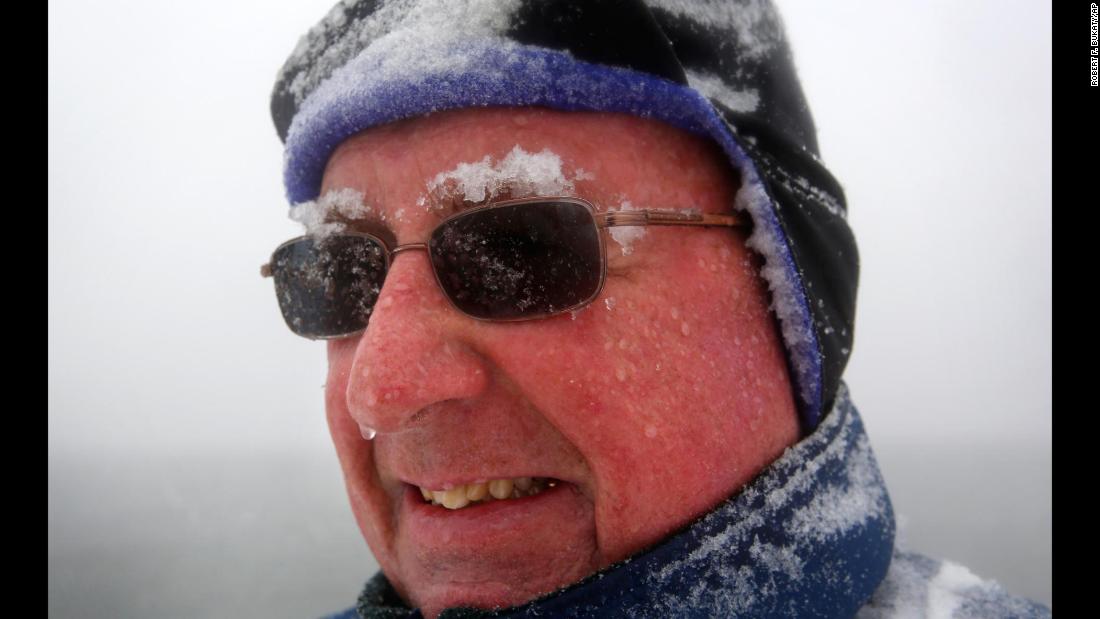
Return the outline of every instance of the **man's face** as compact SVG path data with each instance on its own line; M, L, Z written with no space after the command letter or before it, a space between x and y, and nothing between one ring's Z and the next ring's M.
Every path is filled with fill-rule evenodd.
M654 544L732 494L798 438L797 419L782 346L743 231L726 228L647 227L625 255L623 245L607 237L608 277L600 298L580 312L527 322L483 322L456 312L438 288L425 251L401 252L394 259L365 333L328 342L327 416L357 522L387 577L405 599L432 618L445 607L514 605L568 584ZM502 160L517 146L531 154L548 150L561 158L562 175L601 210L696 207L708 213L730 213L738 182L721 156L707 142L657 122L621 115L490 109L447 112L372 129L344 142L328 162L321 192L349 187L362 193L377 222L398 244L422 242L448 209L439 207L439 178L464 163ZM425 502L420 491L523 477L553 478L557 485L534 496L477 503L455 510ZM379 431L371 442L360 434L365 426Z

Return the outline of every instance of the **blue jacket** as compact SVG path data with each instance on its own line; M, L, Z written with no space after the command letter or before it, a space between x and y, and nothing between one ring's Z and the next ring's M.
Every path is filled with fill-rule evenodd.
M888 617L1017 618L1050 617L1050 611L1037 603L1010 595L994 582L981 580L962 566L894 548L895 523L891 503L858 414L842 384L836 405L814 432L789 449L741 491L704 516L654 546L569 587L517 607L490 611L458 608L444 610L440 619L495 617L614 617L649 618L686 617L884 618ZM405 606L381 571L368 582L356 606L330 617L341 619L368 618L420 618L420 612Z

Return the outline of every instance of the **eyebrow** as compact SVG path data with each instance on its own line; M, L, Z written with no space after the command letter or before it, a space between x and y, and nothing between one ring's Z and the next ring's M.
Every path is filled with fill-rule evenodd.
M366 215L359 217L347 217L339 216L331 218L330 221L337 222L344 224L348 230L369 234L378 237L388 244L396 244L396 236L394 232L386 222L382 220L379 213L372 208L368 211Z
M429 191L423 198L424 204L416 203L405 206L399 206L397 210L416 208L426 209L431 213L438 215L441 220L455 214L482 206L510 199L514 196L521 187L510 179L501 183L491 191L486 187L484 198L477 200L470 200L461 188L443 187L437 190ZM342 223L352 230L367 233L378 237L392 245L396 245L396 233L388 219L384 219L381 210L371 208L365 215L352 218L339 215L330 216L329 221Z
M427 208L433 212L439 212L444 217L482 206L523 196L518 196L520 186L512 178L501 183L492 190L484 187L484 197L479 200L470 200L463 189L457 188L444 188L440 190L429 192Z

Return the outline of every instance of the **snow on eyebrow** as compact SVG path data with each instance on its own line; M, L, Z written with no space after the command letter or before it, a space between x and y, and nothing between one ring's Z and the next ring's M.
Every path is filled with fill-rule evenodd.
M305 234L317 237L323 237L343 232L346 228L346 224L339 221L332 221L334 215L343 219L361 219L373 210L364 203L364 194L351 188L331 189L317 199L299 203L292 206L288 214L291 219L303 225Z
M488 155L479 161L459 163L454 169L437 174L428 184L429 192L440 199L462 196L464 200L476 203L485 202L505 193L514 198L530 196L569 196L575 193L574 182L563 173L561 157L547 149L532 154L517 144L503 159L495 163ZM593 176L580 169L574 179L579 180L590 180Z

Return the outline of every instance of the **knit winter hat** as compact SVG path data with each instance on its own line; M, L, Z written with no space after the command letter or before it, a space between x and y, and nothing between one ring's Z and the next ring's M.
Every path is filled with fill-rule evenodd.
M768 0L703 1L673 0L345 0L302 38L278 75L270 106L278 134L285 144L284 183L292 205L317 198L326 161L340 143L368 127L442 110L483 106L541 106L562 110L620 112L655 119L715 140L742 177L734 208L747 212L755 224L748 246L766 258L762 274L772 292L772 307L779 320L805 433L814 428L833 403L852 343L858 261L842 190L819 159L813 122L797 79L779 16Z

